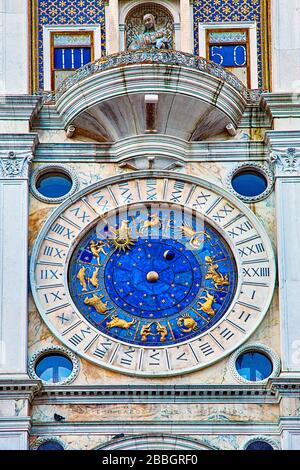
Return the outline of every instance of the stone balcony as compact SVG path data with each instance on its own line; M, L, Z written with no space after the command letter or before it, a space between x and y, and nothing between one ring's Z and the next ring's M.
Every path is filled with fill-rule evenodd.
M189 141L199 141L222 133L229 126L233 131L237 127L246 107L258 101L258 93L254 90L248 90L234 75L223 68L202 58L176 51L153 51L126 52L105 57L84 66L62 83L53 96L56 110L66 129L71 125L76 127L77 131L99 141L115 142L123 138L152 133L174 137ZM156 105L152 109L150 119L153 128L148 128L149 118L145 101L148 94L156 96Z

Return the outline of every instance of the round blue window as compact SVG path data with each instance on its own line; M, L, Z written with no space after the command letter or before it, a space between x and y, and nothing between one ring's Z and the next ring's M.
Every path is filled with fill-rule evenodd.
M37 363L35 367L35 371L38 377L42 380L46 382L52 383L56 383L61 382L67 379L71 374L73 370L73 365L71 360L65 356L60 354L50 354L42 357Z
M266 178L263 174L258 171L252 170L244 170L236 173L233 177L231 183L233 188L236 192L242 196L247 197L255 197L260 195L265 192L268 186L268 183Z
M266 355L259 352L246 352L248 353L241 354L236 361L236 368L240 376L249 381L261 381L269 377L273 370L273 366L271 361Z
M246 450L250 450L261 451L261 450L265 451L274 450L274 448L268 443L264 441L259 440L251 442L247 447Z
M36 188L39 192L41 194L46 197L51 198L57 198L62 197L68 194L72 187L73 183L71 178L65 173L56 171L54 172L48 172L44 174L39 177L36 184Z
M64 450L63 446L59 443L55 441L51 440L47 441L46 441L40 445L40 446L36 449L40 451L53 450L60 450L58 451Z

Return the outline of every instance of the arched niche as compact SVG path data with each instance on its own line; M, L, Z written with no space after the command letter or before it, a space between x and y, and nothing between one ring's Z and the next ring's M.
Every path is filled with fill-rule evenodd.
M164 2L143 2L133 3L129 5L120 12L121 45L121 49L127 49L136 35L140 34L144 31L143 20L143 16L148 13L152 14L155 18L156 26L158 30L162 29L167 32L167 36L171 39L172 49L177 49L179 42L178 32L177 11L173 11L175 7L171 8Z

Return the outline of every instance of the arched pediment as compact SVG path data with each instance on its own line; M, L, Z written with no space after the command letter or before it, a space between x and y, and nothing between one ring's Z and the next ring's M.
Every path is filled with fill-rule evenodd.
M133 436L114 439L105 444L98 447L94 450L171 450L217 450L215 447L197 440L181 436L162 434L146 434L148 435Z

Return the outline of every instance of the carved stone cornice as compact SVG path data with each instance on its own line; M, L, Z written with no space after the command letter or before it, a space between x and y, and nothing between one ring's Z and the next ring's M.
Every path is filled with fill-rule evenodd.
M0 400L23 399L27 399L30 403L34 399L35 395L39 393L41 389L42 385L41 386L41 381L37 380L33 380L29 378L27 379L7 379L3 380L0 376Z
M282 396L293 396L300 397L300 376L293 376L291 373L291 377L287 376L287 377L283 376L271 378L268 383L268 388L278 395Z
M235 403L239 402L252 403L270 403L277 404L279 398L276 391L261 385L242 385L238 384L232 385L157 385L129 385L125 386L119 385L104 386L96 385L72 385L50 386L44 385L40 391L35 397L34 404L65 404L63 403L82 404L86 403L93 404L138 403Z
M29 170L33 157L33 153L30 151L20 152L10 151L4 156L0 155L0 178L9 179L27 179L29 174Z
M42 97L38 96L28 95L6 95L1 97L0 104L0 120L9 120L28 121L31 123L34 118L38 113L41 108L42 104Z
M300 147L296 148L294 147L290 147L285 149L271 149L269 159L270 163L274 165L275 175L276 177L285 176L283 177L290 176L300 176Z
M299 94L291 92L279 92L275 93L273 92L271 93L263 93L261 96L260 103L261 107L271 119L280 118L300 118L300 105Z

